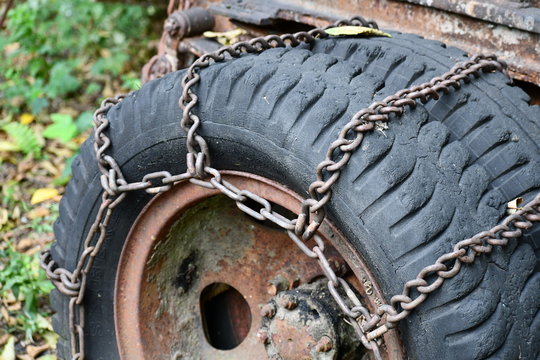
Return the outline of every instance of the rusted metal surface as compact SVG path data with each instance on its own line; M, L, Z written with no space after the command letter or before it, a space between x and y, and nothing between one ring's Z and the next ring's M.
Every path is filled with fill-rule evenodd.
M539 9L535 7L522 8L516 7L512 9L508 2L502 2L443 0L436 1L414 0L409 2L385 0L290 0L286 1L246 0L241 1L225 0L210 7L211 11L243 22L261 26L280 25L279 21L288 20L315 26L323 26L351 14L357 14L377 22L381 28L385 29L418 34L426 38L438 40L463 49L470 53L486 53L495 54L508 63L512 77L540 85L540 50ZM511 13L515 15L509 18L502 15ZM432 7L423 6L417 3L428 4ZM437 4L446 10L436 8ZM492 11L499 8L499 12Z
M514 83L527 93L530 97L529 105L540 105L540 86L528 82L516 80L515 79Z
M188 38L181 42L180 46L187 49L180 51L184 54L189 53L196 57L199 57L206 53L212 52L218 50L222 45L213 40L202 37L192 37Z
M266 358L266 350L256 335L264 316L272 311L262 308L272 297L268 290L269 284L279 283L276 295L324 276L315 259L304 259L303 254L290 240L285 232L256 221L242 214L235 203L222 196L218 190L208 190L189 183L181 183L152 200L139 216L126 241L118 268L115 309L117 338L122 359L169 359L174 357L196 359L241 359ZM249 307L249 322L245 319L246 313L240 300L225 301L236 323L230 326L234 329L245 329L245 324L250 323L249 330L232 331L237 338L247 337L238 346L226 351L217 349L208 340L204 330L212 325L204 322L201 312L205 297L200 295L215 284L227 284L242 294ZM333 260L335 268L348 273L347 279L354 284L370 309L376 309L381 299L381 294L363 262L352 251L347 242L327 221L322 228L325 239L338 248L327 246L325 252ZM237 186L252 191L291 211L300 211L300 198L289 190L270 181L253 175L230 173L223 178ZM390 355L403 356L395 333L384 341ZM317 345L318 338L311 342L310 349ZM348 261L354 273L344 267ZM344 260L339 253L347 254ZM363 280L358 282L354 274Z
M221 350L230 350L241 344L248 334L250 330L252 322L251 312L249 305L242 294L232 286L224 283L213 283L206 286L202 291L200 295L200 307L202 322L207 341L215 348ZM204 271L204 269L199 269L199 271ZM199 260L201 259L194 259L192 261Z
M261 328L258 333L270 359L274 358L292 360L316 359L321 360L347 359L351 360L361 358L365 352L354 343L355 336L353 328L343 320L340 315L341 311L331 296L323 279L313 283L303 284L293 290L284 291L272 298L267 305L275 310L264 316Z
M195 58L193 55L189 56L189 48L181 43L184 38L196 35L210 29L214 26L214 17L205 9L197 7L172 12L166 20L164 26L164 30L158 48L158 54L151 58L147 64L142 68L142 82L144 83L189 65ZM169 3L169 10L172 8Z
M402 0L402 1L425 6L464 15L478 19L518 29L536 33L540 33L540 9L537 7L540 6L540 2L523 0L522 1L500 0L485 1L485 0L472 0L467 1L461 0Z

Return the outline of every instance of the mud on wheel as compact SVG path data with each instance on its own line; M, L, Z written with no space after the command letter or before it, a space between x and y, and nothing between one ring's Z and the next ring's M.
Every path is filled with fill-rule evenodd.
M233 200L185 181L154 197L142 191L129 192L112 214L99 254L86 278L84 304L84 352L87 359L242 359L267 357L289 359L355 359L370 356L355 337L320 280L323 275L312 258L308 260L283 232L267 221L258 221L240 212ZM328 216L320 231L327 245L325 252L334 271L349 283L354 294L370 312L402 291L404 283L415 278L419 271L453 248L454 244L498 223L505 215L508 201L520 197L529 202L540 189L540 108L527 105L528 97L502 73L486 73L437 100L417 105L365 137L359 152L353 155L334 187L332 200L327 206ZM463 52L416 36L392 33L392 38L329 38L292 48L272 49L215 64L201 71L201 81L195 88L200 101L194 110L203 122L199 133L209 143L213 167L225 171L228 182L260 195L285 212L297 213L316 166L339 131L355 112L404 88L430 80L466 58ZM535 246L540 240L539 226L526 230L523 237L462 268L460 274L448 280L406 319L380 339L383 358L444 359L521 358L536 358L539 353L538 295L540 286ZM108 154L118 162L127 181L138 181L147 173L166 170L174 175L186 171L186 138L179 125L182 114L178 106L183 70L147 84L107 111L111 143ZM73 177L62 200L52 257L57 265L72 271L82 255L85 238L100 206L102 187L91 137L73 164ZM61 358L71 359L69 299L55 290L52 295L55 329L59 334L58 353Z

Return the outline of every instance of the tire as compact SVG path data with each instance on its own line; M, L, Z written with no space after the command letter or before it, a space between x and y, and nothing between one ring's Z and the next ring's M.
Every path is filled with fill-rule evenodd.
M501 73L489 73L437 100L417 107L390 121L387 130L370 133L336 184L328 215L366 260L388 299L401 291L404 283L459 241L494 225L504 216L507 202L521 195L528 201L540 188L540 108L528 105L528 96ZM200 133L209 142L214 168L251 172L278 181L303 195L314 176L314 170L340 129L356 111L399 90L432 79L466 57L462 51L412 35L393 33L393 38L331 38L293 49L275 49L210 66L201 72L201 81L196 90L201 102L196 110L203 122ZM485 359L533 359L539 357L540 331L540 280L534 246L540 242L540 226L535 226L519 241L479 258L429 297L399 327L409 359ZM181 113L178 107L183 70L146 84L109 111L112 156L117 159L128 181L138 181L148 172L166 170L176 174L185 171L185 135L179 126ZM143 192L130 193L113 215L104 245L89 276L85 300L87 359L118 359L113 319L114 276L122 247L130 227L150 196ZM73 269L81 252L82 242L97 211L101 189L91 138L73 163L73 176L60 205L60 216L54 228L57 240L52 249L54 259L60 266ZM54 328L59 334L58 357L70 359L67 309L68 299L53 291Z

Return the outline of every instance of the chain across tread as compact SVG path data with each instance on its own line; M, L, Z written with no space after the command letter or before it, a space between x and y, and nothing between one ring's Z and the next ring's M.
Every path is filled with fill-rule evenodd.
M453 251L440 257L435 264L426 267L418 274L417 278L406 283L402 294L392 296L390 303L381 305L375 314L371 314L361 304L344 280L336 276L324 255L324 244L316 233L325 216L324 206L332 197L331 187L339 178L342 168L346 166L352 154L360 145L365 134L374 130L376 125L388 122L391 116L401 116L407 106L414 107L418 99L424 103L431 99L436 100L451 89L458 90L463 82L471 82L471 76L478 77L480 71L504 71L506 65L492 56L475 56L470 60L456 64L450 71L423 84L402 90L359 111L341 131L338 139L330 145L325 158L316 169L317 180L308 188L311 198L304 200L301 212L296 219L288 219L273 211L268 201L248 191L239 189L221 179L220 172L210 166L210 155L206 142L197 132L202 121L191 110L197 105L198 97L191 88L201 79L198 70L230 58L235 58L246 52L259 53L269 48L294 46L328 36L323 29L314 29L308 32L278 36L272 35L239 43L202 56L189 68L182 82L183 90L179 103L183 111L181 126L187 133L187 170L184 174L172 175L166 171L146 174L140 182L127 183L118 164L106 153L111 143L105 132L109 124L106 114L111 107L123 100L123 95L105 100L95 114L95 148L103 191L102 202L95 221L86 238L83 252L74 271L70 272L57 266L48 251L42 252L42 266L59 291L70 298L69 305L70 337L73 359L84 359L84 293L86 277L105 238L105 231L114 207L120 203L129 191L144 190L150 194L166 191L175 183L187 180L204 187L218 189L236 202L239 208L249 215L259 220L269 220L288 231L291 238L308 257L317 258L328 279L329 290L344 313L351 321L363 345L374 352L375 358L380 358L378 347L381 336L393 327L426 299L427 295L440 287L445 280L457 275L463 263L472 263L476 256L491 252L494 246L505 246L509 240L520 237L523 230L532 227L534 222L540 222L540 193L530 203L495 227L456 244ZM357 24L377 26L357 18L347 22L339 22L335 25ZM253 209L243 203L248 199L260 204L260 209ZM317 245L310 250L303 242L313 238ZM347 297L340 294L340 287Z

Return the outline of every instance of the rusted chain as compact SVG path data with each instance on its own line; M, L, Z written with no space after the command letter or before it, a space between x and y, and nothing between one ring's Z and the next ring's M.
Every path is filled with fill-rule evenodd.
M317 259L328 281L329 291L357 333L363 346L372 351L376 359L381 359L379 348L381 336L407 316L447 279L454 277L460 271L462 263L472 263L478 255L491 252L494 246L505 246L509 240L520 237L523 229L530 228L534 222L540 222L540 194L531 202L492 229L457 243L452 252L439 257L435 263L422 269L416 279L406 282L402 294L391 297L390 304L380 305L375 314L369 313L346 282L334 273L324 253L324 244L317 231L325 217L324 206L331 200L333 184L337 182L343 169L368 132L373 131L377 123L390 121L392 116L401 116L407 107L414 108L418 100L424 103L455 90L484 72L505 70L506 65L494 56L475 56L469 60L456 64L450 71L423 84L402 90L357 112L339 133L338 139L329 146L325 159L316 167L316 179L309 187L310 197L302 202L301 212L292 220L272 209L269 201L249 191L240 189L223 179L219 170L211 167L209 148L205 140L197 133L202 121L192 110L198 103L198 98L192 87L200 81L199 71L215 63L238 57L243 53L259 53L270 48L294 46L329 36L323 29L314 29L307 32L261 37L232 45L202 56L193 63L182 80L183 89L179 104L183 112L181 125L187 134L187 169L185 173L175 175L162 171L146 174L141 181L128 183L115 159L106 153L112 143L106 132L110 126L106 114L111 107L123 100L123 95L105 100L94 116L94 145L103 190L102 201L95 220L85 240L83 250L76 267L71 271L57 266L48 250L41 254L41 263L48 276L61 293L69 297L69 316L71 351L74 359L84 359L84 299L86 278L105 239L106 229L114 209L130 191L144 190L151 194L166 192L173 184L186 180L209 189L217 189L234 201L242 211L258 220L268 220L287 231L291 239L308 257ZM357 17L350 20L337 22L334 26L357 25L376 27L373 23ZM305 242L312 238L316 245L310 249ZM247 206L247 199L252 204L257 204L255 208Z

